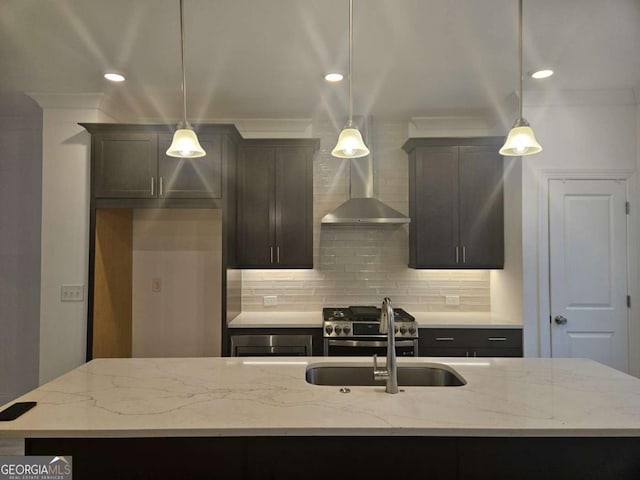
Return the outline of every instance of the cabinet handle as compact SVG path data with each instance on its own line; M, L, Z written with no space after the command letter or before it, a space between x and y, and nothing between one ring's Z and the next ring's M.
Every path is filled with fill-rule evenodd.
M462 246L462 263L465 264L466 262L466 247L464 246Z
M459 262L459 248L457 245L455 248L455 263L458 264Z
M488 337L488 341L505 341L508 339L505 337Z
M159 196L161 197L164 195L163 190L164 190L163 185L163 178L161 175L159 178Z
M155 194L155 177L151 177L151 196L154 196Z
M270 263L273 264L273 247L270 247Z
M436 337L435 340L438 341L454 341L455 338L453 337Z
M276 248L276 263L279 264L280 262L280 250L278 245Z

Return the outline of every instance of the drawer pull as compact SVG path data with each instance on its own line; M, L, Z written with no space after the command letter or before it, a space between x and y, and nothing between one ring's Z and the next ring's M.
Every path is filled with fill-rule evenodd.
M454 337L436 337L435 340L438 341L454 341Z
M488 337L488 341L505 341L508 339L505 337Z

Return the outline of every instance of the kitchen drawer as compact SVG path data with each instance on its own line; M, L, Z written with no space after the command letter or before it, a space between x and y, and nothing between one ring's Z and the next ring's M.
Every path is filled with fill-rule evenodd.
M440 328L420 328L419 332L420 342L421 346L428 347L451 348L455 347L496 348L521 348L522 344L522 329L486 329L448 328L444 329Z
M522 329L462 328L419 328L419 356L426 356L486 357L522 357Z
M431 347L427 347L419 350L419 355L422 357L522 357L522 348L485 348L463 347L445 348Z

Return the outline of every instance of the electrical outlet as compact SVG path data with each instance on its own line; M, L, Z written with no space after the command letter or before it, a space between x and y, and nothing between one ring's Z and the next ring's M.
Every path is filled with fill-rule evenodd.
M62 285L60 292L60 298L62 302L80 302L84 301L84 285Z
M274 295L270 295L272 296L264 296L263 299L263 305L266 306L277 306L278 304L278 297Z
M162 282L161 278L155 277L156 278L152 278L152 292L157 293L161 292L162 288Z
M460 305L460 297L457 295L446 295L445 298L445 303L446 305L455 306Z

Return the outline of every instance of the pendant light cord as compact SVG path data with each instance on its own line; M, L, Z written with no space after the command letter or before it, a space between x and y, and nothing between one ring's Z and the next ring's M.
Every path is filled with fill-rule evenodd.
M184 30L183 7L183 0L180 0L180 22L181 44L181 57L182 79L183 105L183 118L184 128L186 128L187 122L186 92L186 79L184 53Z
M353 77L352 70L353 72L352 66L353 34L353 0L349 0L349 119L348 124L350 128L353 123L353 103L352 86L353 82L352 77Z
M518 121L521 122L523 118L523 0L519 0L519 117Z

